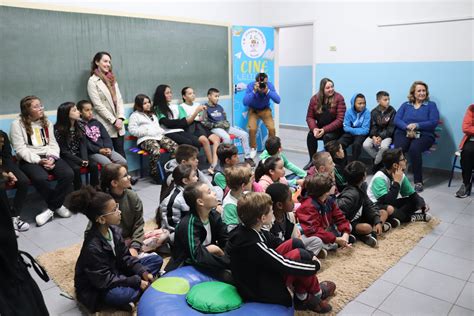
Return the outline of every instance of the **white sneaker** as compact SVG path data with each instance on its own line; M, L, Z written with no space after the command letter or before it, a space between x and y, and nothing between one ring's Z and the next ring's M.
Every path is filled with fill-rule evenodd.
M253 159L256 157L257 153L256 149L255 148L251 148L250 154L250 158Z
M23 232L28 230L29 228L29 224L21 219L20 218L19 216L15 217L12 217L13 225L15 230L19 232Z
M36 216L35 218L37 225L37 226L41 226L45 224L53 218L54 214L50 209L46 209L46 210Z
M59 216L63 218L68 218L72 216L72 214L63 204L61 207L55 210L55 213Z

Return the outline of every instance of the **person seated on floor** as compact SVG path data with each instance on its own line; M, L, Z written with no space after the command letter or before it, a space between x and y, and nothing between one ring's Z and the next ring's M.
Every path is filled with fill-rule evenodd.
M142 293L151 283L161 268L163 262L160 256L150 256L140 259L131 255L129 248L125 243L120 232L121 211L119 206L111 195L103 192L97 191L90 186L87 186L70 194L70 208L72 212L85 214L92 224L91 228L85 238L75 267L74 284L77 300L91 312L97 311L104 307L110 307L128 310L132 310Z
M461 151L461 157L460 162L462 171L462 175L463 183L459 189L456 193L456 197L463 198L467 197L471 194L472 186L472 175L474 168L474 104L471 104L467 110L464 117L463 121L462 128L464 135L459 147Z
M284 168L289 169L292 173L286 177L290 186L294 187L294 186L302 184L307 174L305 171L289 161L283 151L280 138L276 136L269 136L265 143L265 149L260 155L260 160L265 160L271 156L280 157L283 161Z
M367 193L370 199L376 204L379 209L388 209L393 206L394 210L390 222L393 228L399 226L400 222L421 221L429 222L432 217L430 213L427 213L429 207L424 200L415 190L404 173L407 169L407 161L401 148L389 149L384 152L382 159L384 167L373 176L368 186Z
M183 193L186 185L197 182L198 180L196 171L189 165L181 164L176 167L173 171L173 182L170 188L172 188L160 204L156 216L156 221L159 226L170 231L170 239L172 243L174 240L174 233L177 226L183 217L189 212L189 208L184 199Z
M344 171L348 184L344 190L339 194L336 201L338 206L349 221L357 238L372 247L377 247L377 236L390 230L392 226L386 220L393 212L393 208L389 207L388 210L384 209L380 209L371 201L367 195L366 189L361 186L365 183L366 175L366 167L361 161L353 161L347 165Z
M267 187L266 192L272 199L273 207L273 211L275 219L270 229L270 233L278 238L283 242L292 238L298 238L302 240L306 250L307 249L316 255L318 255L322 248L322 242L320 238L314 236L310 237L307 237L301 234L297 225L296 224L296 220L294 210L295 205L292 199L292 194L291 190L287 185L280 183L273 183Z
M326 143L325 149L330 155L334 163L334 174L337 188L340 193L343 190L347 184L347 182L344 176L344 169L347 164L347 160L346 159L344 150L341 144L338 140L334 140Z
M227 184L230 190L225 197L223 203L223 208L224 210L222 216L223 220L227 225L228 232L232 231L240 222L237 213L237 203L244 192L252 190L253 177L251 169L248 165L237 165L225 169L225 175Z
M196 182L186 186L183 195L187 205L189 205L190 209L189 213L182 218L175 232L175 240L172 252L172 259L166 267L167 273L184 265L191 265L202 272L223 281L230 281L229 273L225 270L229 268L229 258L224 251L228 238L227 227L220 215L215 209L218 203L215 192L206 184L202 182Z
M351 233L351 225L337 205L334 195L335 188L332 177L330 175L322 173L309 176L305 179L304 186L308 195L301 200L301 205L296 211L296 216L306 237L319 237L323 243L323 250L320 254L321 259L327 256L327 250L335 250L339 247L342 248L351 247L355 241L355 237Z
M285 171L283 165L283 159L279 157L272 156L268 158L259 162L255 171L255 179L264 191L270 184L278 182L288 185L288 181L285 177Z
M271 225L274 219L273 214L271 197L265 193L256 193L252 192L243 196L238 202L238 215L242 222L235 230L231 232L227 250L230 256L230 265L233 277L238 291L244 300L260 302L270 304L278 304L290 307L294 304L295 310L305 310L322 313L330 312L332 308L326 300L334 294L336 286L333 282L327 281L319 283L316 273L320 268L320 263L313 253L305 249L302 241L296 237L283 242L262 227ZM295 294L293 299L290 293L289 287Z

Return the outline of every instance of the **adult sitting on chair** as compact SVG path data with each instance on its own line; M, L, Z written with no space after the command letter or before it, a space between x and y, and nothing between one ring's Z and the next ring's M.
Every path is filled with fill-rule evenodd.
M472 174L474 166L474 104L471 104L468 108L466 112L463 120L462 129L464 136L459 147L462 151L461 152L461 160L460 160L462 172L463 183L460 188L456 193L456 196L460 198L464 198L470 195L472 187Z
M248 128L250 139L250 145L251 149L250 156L251 160L255 158L257 145L256 141L257 127L257 123L258 119L261 119L267 128L269 136L275 136L275 128L270 105L270 100L278 104L280 103L280 97L277 93L272 83L268 81L268 76L264 73L259 73L254 81L248 84L246 92L243 101L244 105L249 108L248 113Z
M418 193L423 191L422 160L422 153L430 148L435 141L435 129L439 121L439 114L436 103L429 101L429 93L427 84L421 81L415 81L410 88L408 97L408 101L403 103L398 110L394 120L396 127L394 135L394 148L402 148L403 152L407 152L413 167L415 189Z

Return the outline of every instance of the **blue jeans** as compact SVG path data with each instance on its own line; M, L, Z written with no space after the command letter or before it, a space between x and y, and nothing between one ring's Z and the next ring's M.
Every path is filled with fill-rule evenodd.
M104 303L109 306L118 306L116 307L124 306L131 302L136 302L140 295L140 288L137 289L129 287L116 287L107 291L104 298ZM140 259L140 263L152 274L155 276L159 271L163 263L163 259L158 255L151 255L144 258Z

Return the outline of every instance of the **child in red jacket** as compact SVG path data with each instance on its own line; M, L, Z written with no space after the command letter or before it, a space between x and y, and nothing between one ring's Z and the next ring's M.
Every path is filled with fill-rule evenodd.
M303 230L304 235L307 237L315 236L320 238L323 243L323 249L330 250L334 250L339 247L343 248L350 247L355 240L354 236L350 235L351 229L351 225L337 205L333 196L335 187L332 177L326 174L316 174L305 179L304 186L307 191L307 197L303 198L301 205L296 211L296 215Z

